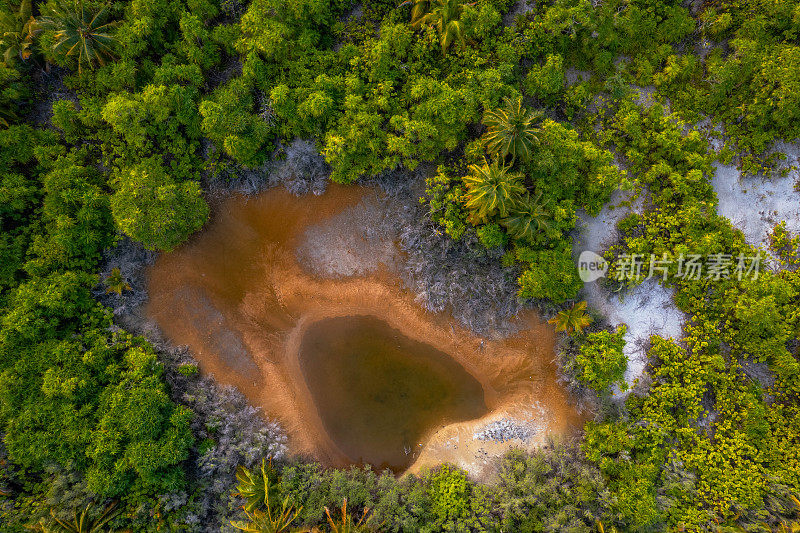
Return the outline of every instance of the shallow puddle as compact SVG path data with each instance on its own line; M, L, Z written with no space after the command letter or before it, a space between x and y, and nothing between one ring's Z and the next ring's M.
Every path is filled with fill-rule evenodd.
M446 424L478 418L487 412L480 383L448 355L427 344L410 339L381 320L367 316L329 318L315 323L304 334L299 353L302 370L326 431L342 452L352 460L402 470L411 462L419 444L431 429Z
M553 329L531 312L521 317L522 331L511 339L484 339L460 327L449 315L423 310L391 270L398 258L391 235L375 234L375 217L391 217L376 190L333 186L324 195L297 198L278 188L252 198L233 196L213 205L213 218L206 228L174 253L162 254L148 273L149 298L144 318L153 322L174 345L188 345L203 371L225 385L235 385L267 416L279 420L290 438L290 450L334 466L365 462L413 471L448 460L479 475L493 467L490 459L511 445L473 440L471 436L488 420L500 417L514 418L531 425L533 438L519 445L534 447L549 437L567 434L582 424L556 378Z

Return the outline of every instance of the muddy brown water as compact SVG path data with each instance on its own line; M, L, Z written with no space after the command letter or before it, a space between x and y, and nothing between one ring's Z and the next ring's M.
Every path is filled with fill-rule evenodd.
M290 437L290 450L333 466L364 462L399 470L449 461L468 469L482 469L471 455L484 453L493 445L453 444L451 434L471 435L474 427L494 416L535 417L540 437L573 433L582 423L556 379L553 329L530 313L520 318L526 326L518 336L499 340L483 339L455 324L449 315L425 312L388 268L336 280L318 276L296 259L308 228L323 227L333 216L355 207L376 191L362 188L333 186L324 195L295 198L282 189L273 189L253 198L232 196L213 205L213 218L204 230L175 252L161 255L148 273L149 301L144 312L174 344L189 346L204 373L213 375L220 384L237 386L265 415L279 420Z
M480 383L448 355L427 344L410 339L381 320L370 316L334 317L317 322L308 329L302 340L299 354L303 372L327 433L350 460L401 470L407 466L419 440L425 437L431 427L478 418L487 412Z

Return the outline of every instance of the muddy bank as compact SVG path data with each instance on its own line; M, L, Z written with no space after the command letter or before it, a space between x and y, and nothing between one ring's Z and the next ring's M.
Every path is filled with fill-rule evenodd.
M205 373L214 375L219 382L236 386L268 416L278 419L289 434L291 451L308 454L331 466L351 462L326 432L313 397L305 381L297 354L307 327L323 319L361 315L374 316L412 340L425 343L450 356L481 384L489 414L479 420L432 428L411 453L417 459L411 470L446 459L481 475L488 468L475 462L490 447L506 448L513 443L531 447L548 434L563 435L581 424L555 377L553 330L531 313L520 316L523 332L505 339L482 338L465 329L445 313L427 313L401 285L399 277L393 273L393 263L402 258L392 243L392 231L375 229L392 225L372 223L371 217L382 204L375 189L332 187L324 195L296 198L279 187L252 198L233 196L214 205L214 218L209 227L176 252L160 256L148 273L149 300L144 311L173 343L188 345ZM473 434L490 420L504 417L526 420L536 428L535 437L498 443L473 439ZM446 445L455 429L484 446ZM349 234L346 220L357 221ZM392 215L383 212L384 221Z

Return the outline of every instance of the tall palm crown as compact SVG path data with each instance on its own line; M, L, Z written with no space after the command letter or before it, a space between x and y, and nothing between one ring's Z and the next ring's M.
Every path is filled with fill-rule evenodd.
M508 217L502 221L507 230L515 239L533 242L537 233L545 231L550 227L550 215L541 199L541 193L534 198L527 194L517 204L513 206Z
M406 0L399 5L402 6L412 4L411 15L411 23L415 28L419 27L418 21L428 13L430 5L430 0Z
M13 65L16 58L27 60L32 53L33 35L35 22L32 16L31 0L22 0L19 9L15 12L0 11L0 48L3 54L3 59L6 65Z
M43 29L54 30L56 41L52 49L57 53L66 56L77 56L79 73L83 65L88 65L91 69L96 64L104 65L106 60L114 58L113 50L116 39L108 32L116 26L116 22L103 23L107 11L105 7L93 15L86 10L82 1L76 0L75 6L69 8L59 7L52 9L48 16L42 17L37 24Z
M91 502L86 507L80 514L75 510L73 520L68 522L60 519L51 511L51 516L56 523L60 531L71 533L100 533L107 530L104 526L120 513L116 508L117 504L113 503L109 505L94 519L90 517Z
M470 165L470 173L463 179L467 188L466 199L466 205L476 220L481 221L497 213L502 217L507 217L513 204L518 201L525 190L521 174L509 172L506 166L494 161L491 165L485 162L482 166Z
M459 0L433 0L433 9L415 19L415 14L419 14L428 8L427 2L415 2L412 11L412 25L417 28L425 24L435 26L439 34L443 55L452 43L458 41L463 49L465 45L463 33L464 27L460 19L463 12L464 4ZM420 11L414 13L418 6Z
M522 98L507 99L503 108L487 111L482 122L489 128L484 137L488 152L504 159L510 154L512 158L512 165L518 156L524 161L528 161L532 156L534 145L539 143L537 122L541 118L541 114L534 111L530 112L522 106Z
M251 470L241 466L237 467L236 476L238 483L236 489L236 494L243 498L246 502L244 507L246 511L252 511L262 505L272 496L274 502L277 498L277 488L278 474L271 460L267 461L262 458L262 462L259 471L255 469Z
M572 306L570 309L561 311L553 318L548 322L556 325L556 331L564 331L569 334L576 333L581 333L592 321L591 317L586 314L585 311L587 304L584 300Z
M267 495L264 502L265 510L258 509L251 511L244 509L247 521L230 521L231 526L247 533L287 533L290 531L297 531L291 527L303 507L296 508L289 503L289 496L284 500L279 510L277 505L271 504Z

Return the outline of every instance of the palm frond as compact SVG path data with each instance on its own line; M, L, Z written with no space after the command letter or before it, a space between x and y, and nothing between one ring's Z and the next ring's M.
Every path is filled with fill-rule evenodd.
M550 214L541 201L541 193L534 198L527 194L518 204L514 205L508 217L502 221L511 236L518 240L533 242L537 233L546 232L550 226Z
M54 8L45 16L39 20L38 25L41 29L53 30L56 41L53 45L53 51L66 57L77 56L78 69L79 73L84 65L93 68L97 65L104 65L110 59L114 59L114 51L115 39L108 31L116 27L117 22L103 22L107 14L107 7L103 7L97 12L91 15L87 13L84 3L80 0L71 8L58 7Z
M470 174L463 179L467 188L467 195L466 205L475 221L483 221L496 214L503 218L507 217L512 205L517 202L525 190L521 174L509 172L509 168L495 160L491 165L485 162L482 166L470 165Z
M522 106L522 97L507 99L503 107L499 109L486 111L483 122L488 128L484 138L488 152L504 159L511 155L513 164L517 157L525 161L529 161L533 155L534 146L539 144L538 128L536 124L542 116L537 112L530 112Z

